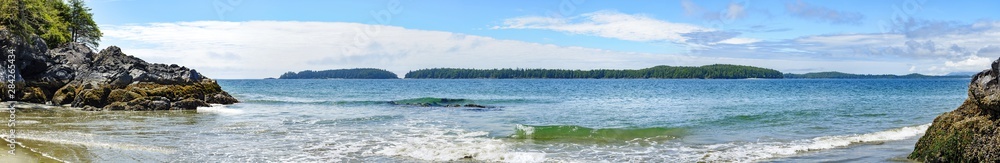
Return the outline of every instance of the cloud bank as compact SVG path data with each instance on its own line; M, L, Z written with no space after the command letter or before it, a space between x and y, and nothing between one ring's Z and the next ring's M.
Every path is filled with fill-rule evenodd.
M736 38L740 33L729 32L683 23L677 23L656 19L646 15L638 14L627 14L614 11L605 10L590 13L586 13L579 16L566 18L535 16L529 16L506 19L501 26L494 26L493 29L529 29L548 30L576 34L596 36L630 41L653 42L667 42L681 44L694 44L741 43L753 42L755 39L745 38ZM740 17L745 15L741 5L731 5L729 9L736 9L725 16Z
M904 70L910 67L907 63L883 61L826 60L790 58L755 58L738 55L718 56L701 56L682 54L658 54L612 51L599 49L534 43L447 32L409 29L392 26L331 22L265 21L233 22L217 21L188 22L103 26L105 45L121 46L124 52L154 63L174 63L194 68L210 77L222 79L275 77L287 71L316 70L368 67L386 69L396 73L401 76L411 70L442 67L469 68L547 68L570 69L636 69L659 65L692 66L720 63L758 66L793 72L808 70L835 70L859 73L883 72L887 70ZM358 32L372 30L369 41L356 41ZM357 47L358 50L344 51L344 47Z

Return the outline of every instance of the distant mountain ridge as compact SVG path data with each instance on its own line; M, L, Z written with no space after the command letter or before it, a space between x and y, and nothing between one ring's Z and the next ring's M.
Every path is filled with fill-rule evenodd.
M954 75L936 76L919 74L915 73L904 75L880 74L882 75L866 74L854 74L832 71L827 72L817 72L801 74L796 74L788 73L784 74L784 78L795 79L917 79L940 78L967 78L972 76Z

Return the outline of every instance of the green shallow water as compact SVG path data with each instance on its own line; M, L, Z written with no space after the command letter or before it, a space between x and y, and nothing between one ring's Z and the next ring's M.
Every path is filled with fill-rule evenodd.
M220 80L219 85L244 102L234 105L206 107L193 111L129 112L26 111L18 113L18 130L26 148L54 158L75 162L429 162L443 161L506 162L641 162L754 161L775 162L844 161L875 162L898 161L912 150L912 146L933 118L958 106L966 96L968 79L884 80L616 80L568 79L463 80ZM493 109L472 109L460 107L421 107L409 105L392 105L394 101L441 101L441 99L461 99L447 102L472 103L497 107Z

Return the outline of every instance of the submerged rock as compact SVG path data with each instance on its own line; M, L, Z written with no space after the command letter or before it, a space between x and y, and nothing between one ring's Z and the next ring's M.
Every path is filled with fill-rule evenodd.
M495 108L492 106L488 106L476 104L471 100L463 99L436 98L428 97L423 98L409 99L402 100L392 101L388 103L395 105L420 106L418 107L456 107L479 108Z
M927 162L1000 162L1000 87L998 83L1000 75L1000 59L992 63L991 68L976 74L971 80L968 91L968 98L955 110L941 115L936 118L923 137L919 140L909 158Z
M14 49L14 54L17 58L14 64L18 71L15 82L17 94L15 100L36 103L50 103L54 105L69 105L87 110L151 110L194 109L199 106L208 106L208 103L231 104L240 102L224 91L214 80L203 76L195 70L174 64L170 65L152 63L148 63L138 58L123 53L119 47L111 46L96 53L84 45L77 43L69 43L53 49L47 49L43 41L37 37L32 37L33 41L22 40L12 36L9 32L0 30L0 44L6 54L8 49ZM2 87L0 91L6 92L7 87ZM4 61L2 66L6 68L8 63ZM12 100L5 96L4 100Z

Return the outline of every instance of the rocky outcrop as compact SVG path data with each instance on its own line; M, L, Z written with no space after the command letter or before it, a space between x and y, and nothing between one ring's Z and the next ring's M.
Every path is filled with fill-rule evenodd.
M969 85L968 96L964 103L955 110L941 115L936 118L923 137L919 140L909 158L927 162L1000 162L1000 87L998 83L1000 75L1000 60L996 60L991 64L991 69L985 70L975 75Z
M210 103L225 104L237 103L238 101L226 92L213 80L203 76L195 70L174 64L170 65L149 63L135 57L124 54L119 47L111 46L96 53L82 44L66 44L54 49L47 49L43 41L35 36L33 41L21 40L4 31L0 31L0 45L5 49L13 49L16 59L13 63L17 67L16 80L17 91L16 100L37 103L49 103L53 105L69 105L87 110L157 110L194 109L199 106L206 106ZM4 62L2 67L6 68L9 63ZM10 100L5 95L4 100ZM2 90L6 92L6 86Z

